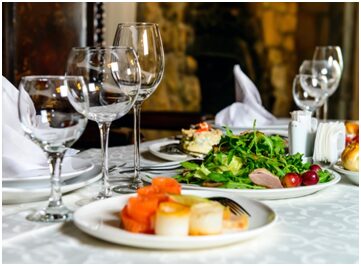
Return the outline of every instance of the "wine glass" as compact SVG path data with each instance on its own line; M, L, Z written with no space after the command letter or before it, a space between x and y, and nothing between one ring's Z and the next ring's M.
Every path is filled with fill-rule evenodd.
M301 74L295 76L293 83L292 92L293 98L298 107L304 110L308 111L313 112L322 106L327 98L327 80L323 77L312 76L312 75Z
M120 23L118 25L113 44L115 45L128 46L134 48L138 56L139 62L141 69L141 87L139 95L133 108L134 112L134 144L135 148L134 161L134 177L130 185L127 187L118 186L113 188L114 191L120 193L125 192L134 192L137 188L144 186L140 178L140 155L139 151L140 141L140 121L141 105L157 88L162 78L164 70L164 54L162 42L158 25L153 23Z
M343 59L341 49L339 46L316 46L313 56L313 61L318 61L322 60L327 62L327 67L323 68L321 73L328 78L329 85L330 89L329 96L333 95L337 89L340 82L341 77L343 69ZM323 107L323 118L326 120L328 116L328 103L327 98Z
M36 212L26 218L32 221L51 222L60 222L72 219L72 211L67 208L62 201L61 184L61 167L63 158L66 151L81 135L86 127L87 121L86 115L89 103L88 94L83 77L79 76L26 76L21 79L19 87L19 97L18 104L19 118L26 135L46 152L50 169L50 174L51 190L48 205L45 209Z
M130 111L136 100L139 92L141 79L140 68L137 57L134 50L128 47L111 46L109 47L83 47L73 48L69 56L67 64L67 74L75 75L83 75L88 88L89 98L89 107L88 118L96 122L99 126L101 139L102 161L102 189L94 200L111 197L112 194L108 178L108 143L109 131L112 121L120 118Z
M327 80L327 88L326 92L327 94L327 98L330 97L336 90L338 86L340 79L341 74L339 65L335 61L332 65L326 60L304 60L300 67L299 74L304 74L316 76L323 77ZM323 118L326 119L327 117L327 107L324 106L324 111ZM320 118L319 108L317 111L317 117ZM328 102L326 98L325 104Z

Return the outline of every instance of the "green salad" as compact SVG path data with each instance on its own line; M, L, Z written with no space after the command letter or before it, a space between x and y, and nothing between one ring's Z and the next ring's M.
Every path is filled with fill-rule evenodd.
M249 176L255 169L266 169L274 175L278 177L284 185L285 177L291 173L299 176L301 181L303 176L307 177L305 173L309 175L311 164L302 162L302 154L297 153L293 155L286 154L287 145L284 139L277 135L268 136L261 132L256 130L248 131L238 135L234 135L231 130L226 129L226 133L222 137L218 145L213 146L212 150L208 153L201 164L189 162L182 162L184 169L181 174L174 177L181 183L194 184L205 186L212 186L225 188L242 189L263 189L266 187L253 183ZM330 172L319 168L317 171L317 179L316 183L324 183L330 181L332 177ZM297 185L309 185L305 182L301 182ZM287 186L283 187L290 187L293 185Z

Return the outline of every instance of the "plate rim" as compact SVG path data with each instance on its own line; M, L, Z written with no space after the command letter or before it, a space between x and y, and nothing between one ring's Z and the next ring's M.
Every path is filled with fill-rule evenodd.
M168 155L164 153L164 155L163 157L163 153L162 153L155 149L156 146L158 150L161 146L166 145L173 143L180 143L180 141L178 140L169 140L167 141L163 141L154 143L150 145L149 146L148 148L149 152L155 156L164 160L171 161L182 161L192 157L186 154L182 155ZM165 159L170 156L171 158ZM172 157L172 156L176 157L172 159ZM159 155L160 154L162 155Z
M290 188L266 189L235 189L219 188L203 187L196 185L190 185L182 183L181 182L182 188L187 189L196 190L194 189L213 191L217 191L227 193L235 193L245 197L254 197L258 199L262 199L266 200L273 199L283 199L292 198L306 196L312 194L330 186L337 184L341 179L340 174L333 170L329 169L327 170L331 171L334 177L328 182L309 186L302 186ZM282 197L282 194L289 193L292 193L292 191L301 192L301 193L305 191L310 193L300 195L298 194L294 197ZM143 171L142 179L146 181L150 181L147 176L146 178ZM273 197L278 194L281 194L279 197ZM269 194L271 194L272 198L270 198ZM267 195L263 197L262 195Z
M334 170L338 172L339 173L343 174L347 176L347 175L354 176L354 177L359 176L359 172L351 171L344 168L342 167L344 166L337 164L340 162L338 162L333 165Z
M99 206L95 206L102 204L109 206L109 201L113 201L115 202L123 198L128 198L137 194L133 193L132 194L120 195L101 201L94 202L79 208L74 212L73 221L77 228L92 236L105 241L117 244L135 247L139 248L152 249L177 250L181 250L199 248L205 248L225 245L243 241L259 234L275 225L278 221L279 217L275 210L265 203L239 195L226 195L230 198L236 200L240 198L245 201L251 202L267 211L270 218L262 225L258 227L242 231L227 233L219 235L195 236L176 237L168 236L162 236L143 234L137 234L129 232L121 228L117 228L121 234L127 237L127 239L119 238L119 241L94 233L100 231L88 229L91 227L83 224L87 222L82 221L79 217L87 208L91 209ZM223 193L199 190L186 190L181 192L184 194L198 194L205 195L203 194L225 195ZM148 240L156 243L156 247L151 247L146 244L138 244L142 240ZM170 240L172 245L160 247L158 245L165 242L169 243ZM191 240L192 244L196 244L196 246L186 247L183 246ZM220 238L227 243L222 243L217 245L216 240L220 241ZM174 247L173 244L177 242L181 243L179 247ZM202 245L203 242L209 242L213 240L212 244ZM123 206L125 205L119 205L119 211ZM132 238L131 242L126 242L129 241L128 237ZM108 224L104 226L114 228ZM138 242L137 245L133 241Z
M83 158L77 157L65 157L64 159L70 160L69 163L73 160L81 161L86 162L90 165L84 169L70 172L65 172L67 173L61 174L64 179L64 181L83 174L92 171L95 166L96 165L89 160ZM31 181L36 181L47 180L50 178L50 174L45 175L31 176L21 177L21 173L13 177L3 177L3 181L13 182L20 181L18 182ZM38 171L43 169L33 169L29 171ZM44 168L44 172L49 171L48 168Z
M50 191L50 186L32 189L33 188L9 188L2 186L2 205L16 204L27 203L46 200L48 199ZM65 194L78 189L84 187L97 181L102 177L101 166L96 166L91 170L93 174L88 173L82 174L90 176L88 178L84 177L78 182L73 182L78 178L83 175L80 175L66 181L64 182L71 182L73 183L62 185L61 188L62 194L65 195ZM30 196L25 197L28 200L13 200L14 196L21 193L25 193Z

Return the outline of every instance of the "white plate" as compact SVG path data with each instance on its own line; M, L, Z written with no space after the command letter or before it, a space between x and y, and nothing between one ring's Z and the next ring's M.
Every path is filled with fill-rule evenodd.
M14 183L8 187L2 187L2 204L12 204L45 200L47 200L50 194L50 181L46 182L25 182L20 185ZM63 194L77 189L83 187L100 179L102 175L101 174L101 168L95 165L90 172L85 173L73 178L67 180L63 182L61 189Z
M75 176L91 171L95 167L91 162L81 158L71 157L65 157L63 161L62 170L62 177L64 181ZM3 177L2 181L15 181L32 180L36 181L41 180L50 180L49 168L45 166L45 168L26 171L26 172L13 177Z
M262 131L267 131L271 132L267 134L277 134L277 132L283 135L288 131L288 125L291 119L287 118L279 118L274 123L270 125L259 126L258 127L256 123L256 129ZM252 130L254 128L251 126L237 127L233 126L229 126L227 127L233 131L233 133L237 134L242 131L248 130ZM212 121L207 121L212 127L216 128L223 129L224 126L217 125Z
M269 127L263 127L265 128L260 127L256 127L256 130L258 130L262 132L267 135L277 135L285 137L288 137L288 128L282 129L276 127L273 129L272 129ZM245 127L240 128L236 127L228 127L232 132L234 134L239 134L245 131L253 130L253 128ZM224 132L226 131L225 128L224 128L220 126L213 126L213 128L219 129L223 131Z
M167 141L153 144L149 146L149 151L154 155L162 159L170 161L183 161L192 158L191 156L184 154L171 154L163 152L160 151L161 148L167 145L172 144L178 144L180 143L179 140L170 140L172 141Z
M207 248L225 245L245 240L261 234L275 224L276 218L276 213L269 207L262 203L235 195L227 195L227 197L235 200L243 206L251 215L249 219L250 228L248 230L209 236L198 236L172 237L133 233L121 229L120 222L118 214L126 203L129 197L134 196L134 194L128 194L91 203L80 208L74 213L74 222L77 227L83 231L97 238L114 243L143 248L177 250L186 249ZM206 191L184 191L183 194L192 194L207 197L225 194L221 193L217 193Z
M217 188L203 187L196 185L181 184L184 189L189 189L206 190L216 192L223 192L236 194L250 198L258 199L263 200L270 200L279 199L294 198L309 195L333 185L340 181L341 178L339 174L334 171L328 169L333 175L333 179L327 183L323 183L309 186L303 186L291 188L271 189L237 189ZM142 173L142 179L147 182L151 182L151 176L160 176L160 173L152 175L153 174ZM170 176L168 172L168 176Z
M341 164L341 162L337 162L333 167L336 171L342 174L347 177L350 181L357 185L359 185L359 172L350 171L345 169Z

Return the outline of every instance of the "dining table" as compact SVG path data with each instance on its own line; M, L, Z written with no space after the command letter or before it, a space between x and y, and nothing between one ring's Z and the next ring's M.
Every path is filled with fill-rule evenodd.
M27 221L26 216L35 210L46 205L46 198L42 201L2 205L2 263L32 263L36 264L49 263L62 263L84 264L88 263L115 264L145 263L150 264L156 263L173 264L193 263L222 264L228 263L293 264L335 263L339 264L352 263L359 263L359 188L343 176L338 183L312 194L294 198L270 200L258 200L274 210L277 215L277 220L273 226L259 235L244 241L217 247L208 248L177 250L169 250L135 247L107 242L89 235L81 230L71 221L60 223L43 223ZM99 180L76 190L66 193L63 197L64 203L74 211L81 207L80 203L89 199L96 195L100 188L102 182ZM134 145L109 147L109 165L132 164L134 155ZM148 149L150 145L169 140L167 138L143 142L140 147L142 163L163 161L151 154ZM76 157L91 160L94 164L101 165L101 150L91 148L77 153ZM112 184L116 185L116 170L111 175ZM113 197L120 195L114 193ZM95 215L98 210L94 209Z

